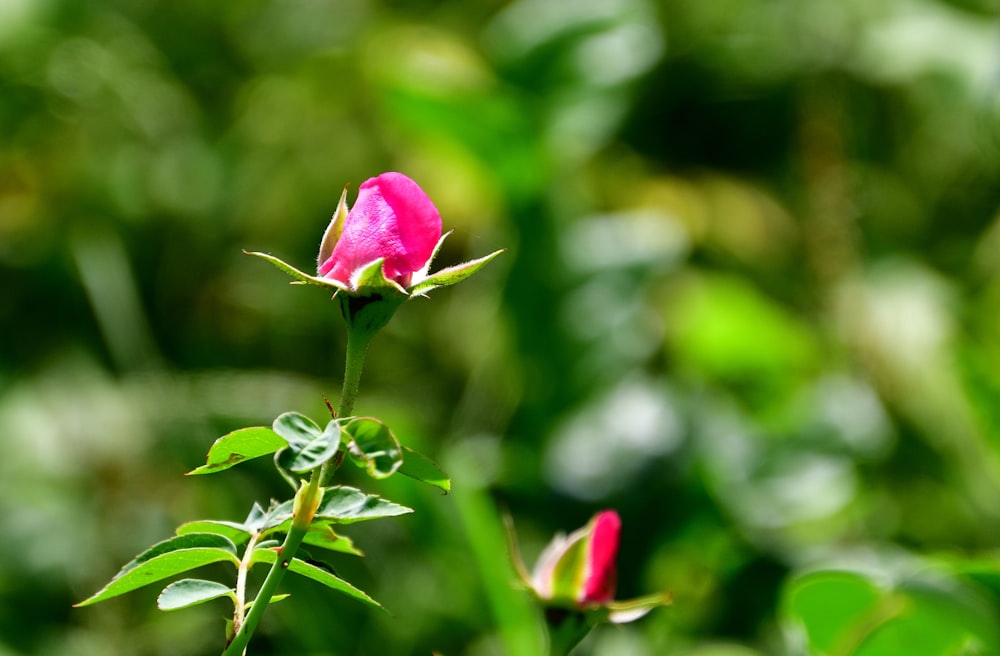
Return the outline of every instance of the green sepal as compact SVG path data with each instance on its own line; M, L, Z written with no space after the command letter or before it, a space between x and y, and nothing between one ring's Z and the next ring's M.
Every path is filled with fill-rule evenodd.
M397 471L403 463L403 454L400 444L390 429L383 422L371 417L357 417L347 423L344 429L351 439L348 447L352 460L360 466L364 466L370 476L377 479L387 478Z
M271 454L287 446L286 441L271 429L266 427L250 427L236 430L217 439L210 448L207 458L207 463L187 473L187 475L209 474L227 469L243 461Z
M350 291L347 285L333 279L309 275L278 258L266 253L244 251L245 254L255 256L265 260L295 279L292 284L309 284L333 289L335 293L338 291Z
M174 537L156 544L125 565L106 586L84 601L74 604L78 607L90 605L119 595L183 572L211 563L226 561L238 566L239 560L236 555L236 548L232 541L223 536L209 533L192 533Z
M403 462L399 468L398 473L438 488L447 493L451 490L451 482L447 475L431 460L425 456L407 447L402 446Z
M340 237L348 214L348 207L346 202L348 187L345 186L336 210L328 226L323 235L317 260L317 270L331 256Z
M339 448L341 439L341 428L338 420L331 420L323 430L307 417L295 412L286 412L275 419L272 429L287 442L288 449L277 456L278 464L285 470L299 474L307 472L320 466L334 456Z
M453 285L463 281L473 275L487 263L506 250L502 249L490 254L455 266L447 267L421 279L410 287L409 292L410 296L424 295L436 288Z
M157 598L157 606L160 610L169 611L186 608L219 598L229 596L235 603L236 599L235 591L224 584L213 581L200 579L183 579L166 586Z
M671 605L673 600L673 593L658 593L628 600L617 600L605 603L592 609L588 609L588 614L595 614L595 621L608 622L618 624L628 623L639 619L655 608Z
M394 295L407 296L407 291L396 282L385 277L383 267L385 258L379 258L360 267L353 272L350 280L351 294L359 296L368 296L375 295L379 296Z
M381 605L364 592L327 570L308 563L297 558L293 558L289 563L288 571L321 583L332 589L350 596L358 600L381 609ZM260 562L271 564L278 558L275 550L256 550L252 558L254 562Z

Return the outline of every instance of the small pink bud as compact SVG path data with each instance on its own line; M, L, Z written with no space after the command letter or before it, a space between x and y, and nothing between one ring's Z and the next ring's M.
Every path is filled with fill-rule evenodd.
M410 178L400 173L388 172L366 181L360 186L357 199L339 230L339 237L329 256L319 264L319 276L338 281L349 287L354 287L352 277L367 265L379 259L383 259L383 274L387 280L397 283L403 288L409 287L414 274L423 270L427 266L442 235L442 224L440 214L426 193ZM328 244L324 241L320 256L325 254Z
M599 513L584 527L567 536L557 535L540 556L532 580L532 586L539 597L548 601L568 603L581 607L607 604L613 600L617 578L616 560L618 550L621 522L616 510L606 510Z
M619 544L621 521L617 512L609 509L598 514L592 521L592 531L584 574L583 585L577 601L582 604L602 604L613 601L617 579L616 561Z

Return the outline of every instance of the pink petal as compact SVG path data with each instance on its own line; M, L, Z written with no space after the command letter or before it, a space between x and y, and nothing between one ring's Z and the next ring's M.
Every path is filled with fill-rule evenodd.
M424 191L410 178L400 173L388 172L368 180L360 186L356 202L350 210L339 239L331 255L319 268L320 275L350 284L352 273L379 258L384 258L383 271L386 278L408 286L413 273L419 271L428 262L441 235L441 220L439 212Z
M582 603L605 603L613 600L617 579L616 561L619 544L621 524L619 515L613 509L600 512L594 519L592 534L581 595L578 601Z

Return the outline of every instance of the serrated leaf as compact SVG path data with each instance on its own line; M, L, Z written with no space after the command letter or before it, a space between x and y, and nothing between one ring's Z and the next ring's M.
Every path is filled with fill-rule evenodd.
M236 557L236 548L232 541L223 536L209 533L193 533L174 537L154 545L124 566L106 586L87 599L75 605L77 607L89 605L108 599L189 570L208 564L223 561L238 565L240 560Z
M356 488L345 486L325 487L323 499L314 517L314 522L321 520L331 521L340 524L347 524L386 517L397 516L413 512L412 509L387 500L375 495L369 495Z
M279 454L278 463L281 467L294 473L305 473L320 466L336 454L341 442L341 428L338 420L331 420L323 430L306 417L297 413L285 413L277 418L274 423L274 430L288 441L288 450Z
M231 540L233 544L237 546L249 539L250 531L247 526L238 523L221 520L194 520L180 525L176 530L177 535L187 535L195 533L209 533L226 537Z
M353 459L366 467L369 475L377 479L387 478L397 471L403 462L402 451L398 441L388 427L379 420L369 417L360 417L349 421L344 430L351 436L350 452Z
M375 495L369 495L356 488L345 486L336 486L324 488L324 495L311 524L311 528L319 529L334 524L347 524L413 513L412 509L387 500ZM271 511L272 522L265 532L287 532L291 526L292 502L288 500Z
M250 427L234 431L217 439L210 449L207 458L207 463L189 472L188 475L192 475L213 473L227 469L243 461L266 455L271 454L287 446L286 442L270 428L264 427Z
M457 265L439 270L413 285L409 290L410 296L424 295L435 288L454 285L472 276L487 263L502 253L505 249L501 249L481 258L476 259Z
M398 471L401 474L414 479L436 487L447 493L451 488L451 482L447 475L432 461L418 452L403 446L403 461Z
M380 608L383 607L364 592L325 569L310 564L297 558L293 558L289 564L288 571L295 573L323 584L332 589L341 592L367 604ZM276 560L277 554L270 550L262 550L259 554L255 552L254 557L255 561L271 564Z
M266 253L244 251L245 254L259 257L267 261L295 279L295 282L302 284L307 284L331 288L337 291L349 291L348 287L342 283L333 279L320 277L312 276L277 258Z
M170 611L189 607L222 597L227 596L236 601L235 591L224 584L213 581L200 579L183 579L166 586L157 598L157 605L160 610Z

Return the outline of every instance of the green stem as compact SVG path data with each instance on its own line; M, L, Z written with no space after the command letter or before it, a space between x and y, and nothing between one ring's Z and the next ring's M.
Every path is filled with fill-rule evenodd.
M278 551L278 556L268 573L247 615L221 656L241 656L254 631L307 532L312 518L311 512L308 517L294 516L291 527ZM349 327L348 334L344 382L337 413L338 418L350 416L357 396L367 348L374 333ZM338 457L335 461L329 461L313 472L306 489L299 491L310 499L315 497L332 476L340 462Z
M277 589L308 530L316 506L308 501L299 505L313 509L305 516L298 514L293 517L291 527L278 551L278 556L268 573L244 621L221 656L239 656L243 654L250 638ZM319 491L319 472L315 470L306 488L297 494L305 494L306 499L315 498Z
M375 333L349 326L346 348L345 372L341 396L337 410L337 418L349 417L353 411L354 403L358 394L361 377L368 346ZM319 471L321 485L326 486L333 474L340 465L343 459L343 452L338 452L334 459L323 464Z

